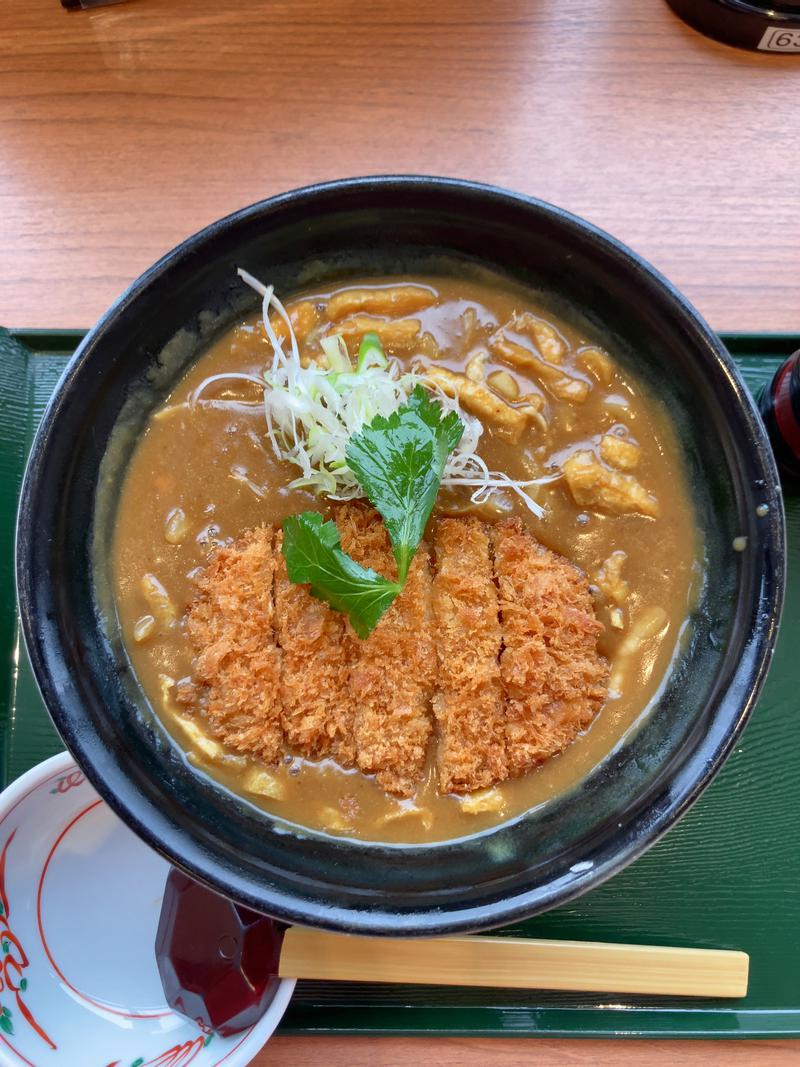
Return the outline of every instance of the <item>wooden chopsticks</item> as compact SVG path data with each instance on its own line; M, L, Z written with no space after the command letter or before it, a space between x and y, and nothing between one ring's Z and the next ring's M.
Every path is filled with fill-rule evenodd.
M749 956L741 951L497 937L457 937L422 939L400 939L348 936L295 927L286 930L279 967L279 976L310 979L423 984L481 986L733 998L747 995Z

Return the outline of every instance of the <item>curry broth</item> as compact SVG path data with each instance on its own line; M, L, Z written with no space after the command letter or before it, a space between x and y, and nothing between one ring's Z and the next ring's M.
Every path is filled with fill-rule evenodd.
M662 405L613 359L598 368L579 356L598 342L544 308L532 293L508 285L435 278L412 280L436 289L437 305L415 313L426 363L463 373L467 356L486 346L490 335L516 312L530 310L553 325L570 348L564 366L592 387L582 404L546 395L547 430L532 420L519 443L510 445L487 426L478 451L489 466L522 481L558 470L569 456L596 445L601 434L627 433L641 447L634 475L659 502L659 516L613 515L576 504L563 478L535 487L535 498L547 511L537 520L514 495L498 494L476 510L490 521L505 514L518 514L541 542L578 564L593 582L612 551L623 551L627 596L616 602L598 591L597 614L605 628L599 646L611 663L611 695L591 727L564 751L524 777L497 785L493 810L469 811L461 799L438 795L432 768L413 801L396 801L358 771L344 771L330 760L315 763L290 755L274 772L285 794L280 801L249 793L247 799L297 824L374 840L418 842L471 834L537 805L577 784L608 754L653 700L687 627L687 619L702 576L696 527L674 429ZM233 371L260 375L272 352L256 315L226 333L192 366L148 424L132 458L119 501L113 555L116 602L126 648L148 698L193 762L233 791L242 793L242 776L255 763L232 753L213 759L186 732L184 711L175 707L167 679L181 679L192 674L192 655L181 619L194 594L193 575L216 545L236 539L244 530L307 509L326 510L325 501L304 490L285 488L300 472L275 458L266 439L264 416L256 388L245 383L215 382L203 391L203 402L191 411L186 402L209 376ZM521 394L544 395L540 381L492 355L480 373L511 372ZM476 511L467 496L442 490L437 512ZM166 595L164 612L153 611L153 589ZM333 294L316 292L303 297L319 307ZM141 583L147 574L156 582L147 597ZM377 286L374 279L345 286ZM150 627L141 620L156 616Z

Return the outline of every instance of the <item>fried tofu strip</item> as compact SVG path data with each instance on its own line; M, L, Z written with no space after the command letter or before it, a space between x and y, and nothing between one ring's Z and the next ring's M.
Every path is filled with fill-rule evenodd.
M280 657L274 634L273 589L275 562L272 527L260 527L248 531L234 544L217 549L198 578L198 593L187 615L187 631L197 653L194 663L194 678L200 685L199 699L216 738L241 753L255 756L270 764L277 761L283 749L280 696Z
M561 367L545 359L540 355L508 339L501 330L492 335L489 340L490 349L495 356L512 366L529 373L537 379L551 395L558 399L575 403L583 403L588 396L590 389L589 383L578 377L571 376Z
M487 423L498 436L512 443L518 442L528 423L528 412L511 406L498 396L485 384L439 366L427 366L423 373L425 380L437 386L448 396L457 397L466 409Z
M564 462L563 471L570 491L576 503L581 506L596 507L615 514L636 513L651 517L658 517L660 510L658 500L642 486L633 475L612 470L602 464L592 450L582 450L575 453Z
M328 301L326 310L328 316L334 323L350 316L363 313L391 318L407 316L432 306L436 301L437 295L433 290L417 285L402 285L385 288L365 288L349 289L336 294Z
M281 670L280 683L283 729L287 744L305 757L316 759L332 757L343 767L352 767L356 758L353 728L353 711L348 682L349 671L344 644L344 616L310 594L306 586L291 583L281 551L282 535L280 531L276 534L275 607L275 628L281 651Z
M501 640L496 587L494 583L487 526L475 518L440 519L435 532L436 574L433 581L433 607L439 666L439 687L432 703L439 728L437 766L440 793L462 793L488 787L506 778L504 697L499 664Z
M507 328L528 337L535 345L542 357L549 362L555 364L562 364L567 351L567 344L555 328L549 323L539 318L530 312L514 313Z
M622 570L628 556L623 550L614 550L604 561L598 569L595 578L595 583L607 601L618 606L624 605L629 595L629 584L622 576Z
M286 308L297 342L302 343L311 332L320 322L320 317L316 307L311 301L302 301ZM273 313L270 317L270 323L279 340L284 341L288 339L288 329L282 317Z
M404 589L367 639L361 640L348 628L347 646L350 663L350 685L355 714L356 763L363 773L375 774L377 783L388 792L404 798L413 795L424 773L428 745L433 728L429 706L436 678L436 652L432 627L430 562L427 548L423 542L412 563ZM343 549L358 562L389 578L396 578L396 568L386 529L376 512L361 505L353 504L340 506L335 515Z
M603 435L600 440L600 456L605 463L622 471L629 471L635 469L640 459L641 449L637 443L627 438L612 433Z
M366 333L371 332L377 333L383 346L390 354L411 352L415 348L421 326L418 319L405 319L388 320L367 315L357 315L338 322L332 332L339 334L344 338L350 348L360 343Z
M574 565L540 545L517 520L506 520L493 528L494 565L498 586L504 648L500 658L501 674L507 696L506 717L507 763L509 777L518 776L566 748L582 730L587 728L607 697L609 666L597 650L597 639L602 627L596 620L586 579Z
M576 363L600 383L606 385L610 383L613 376L613 365L608 355L600 349L594 346L589 346L579 350L576 357Z

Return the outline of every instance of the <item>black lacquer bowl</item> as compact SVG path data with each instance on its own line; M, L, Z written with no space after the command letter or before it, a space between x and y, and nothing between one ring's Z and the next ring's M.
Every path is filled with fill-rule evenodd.
M757 413L725 349L684 298L642 260L604 233L549 205L493 188L443 179L408 177L350 180L303 189L248 207L188 239L138 279L91 331L72 360L45 415L26 472L18 525L17 576L23 630L38 683L57 729L95 787L130 827L175 864L238 901L286 920L353 932L420 935L491 927L561 904L618 871L654 842L692 803L720 767L752 709L774 648L784 585L784 520L775 465ZM576 788L528 814L472 837L421 846L393 846L338 839L295 828L231 795L189 766L151 711L125 656L110 596L107 553L121 474L146 417L207 339L253 304L253 296L235 276L239 264L288 293L300 285L358 274L433 268L444 260L489 267L560 297L611 336L614 350L665 400L678 426L707 554L707 577L691 635L659 699L639 728ZM732 550L736 537L747 538L745 551Z

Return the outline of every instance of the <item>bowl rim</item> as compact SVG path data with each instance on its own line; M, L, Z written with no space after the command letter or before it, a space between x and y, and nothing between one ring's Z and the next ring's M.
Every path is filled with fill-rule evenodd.
M35 533L35 481L47 451L50 420L69 389L70 382L111 323L146 289L185 257L193 255L219 231L284 207L342 192L368 194L372 189L441 190L537 212L597 244L632 271L643 275L681 322L694 347L705 352L710 370L725 383L744 421L750 465L763 481L765 498L776 502L763 522L763 548L759 560L768 605L745 658L730 675L714 721L722 727L711 732L682 765L680 779L666 803L655 812L653 800L630 817L625 842L612 850L608 844L565 886L556 879L539 886L518 889L499 901L460 908L448 914L432 906L405 914L375 910L331 907L319 910L310 920L308 908L296 906L288 894L270 899L269 912L277 918L341 931L392 936L465 932L508 923L564 903L601 884L654 844L693 804L730 753L759 696L775 646L785 587L785 523L777 468L755 405L723 343L683 294L656 269L619 240L580 217L542 200L492 185L444 177L399 174L340 179L299 187L241 208L195 232L160 258L126 289L89 332L68 365L45 412L31 450L23 482L17 528L16 577L22 630L40 692L59 733L97 791L123 820L152 846L194 877L258 910L264 910L264 897L255 896L241 880L233 884L199 848L193 849L193 860L177 854L173 842L182 832L176 827L171 835L161 835L118 795L94 763L86 741L63 706L40 644L35 638L35 598L27 581L28 547ZM737 679L745 697L724 715Z

